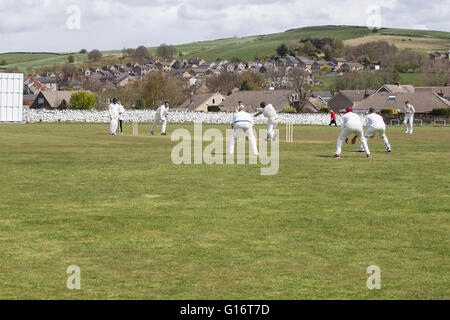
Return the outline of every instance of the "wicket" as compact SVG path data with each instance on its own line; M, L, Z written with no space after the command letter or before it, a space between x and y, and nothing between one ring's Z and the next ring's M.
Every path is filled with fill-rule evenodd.
M286 142L292 143L294 140L294 124L292 123L286 123Z
M132 124L132 128L133 136L138 136L139 132L138 134L138 124L137 122L133 122Z

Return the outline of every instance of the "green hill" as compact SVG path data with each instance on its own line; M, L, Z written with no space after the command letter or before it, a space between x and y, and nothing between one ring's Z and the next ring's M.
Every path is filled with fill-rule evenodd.
M236 57L246 60L254 58L257 52L262 56L272 54L281 43L293 41L297 42L302 38L332 38L344 40L345 45L356 45L370 41L385 40L401 48L409 48L426 53L441 50L450 50L450 32L439 31L417 30L386 28L382 29L375 33L365 27L351 26L320 26L316 27L307 27L289 30L279 33L238 38L232 38L195 42L186 44L176 45L177 50L183 54L183 58L199 57L211 62L217 58L228 59ZM77 63L87 60L87 54L71 53L9 53L0 55L0 61L5 60L7 64L1 68L15 67L24 70L29 67L33 68L44 66L50 66L67 62L68 55L73 54ZM105 51L103 55L121 55L121 50L115 51ZM156 52L156 47L151 47L149 51Z

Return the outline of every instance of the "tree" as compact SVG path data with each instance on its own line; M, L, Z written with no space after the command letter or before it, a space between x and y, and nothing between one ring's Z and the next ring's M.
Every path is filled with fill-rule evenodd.
M287 73L285 68L283 68L273 67L268 70L265 75L268 81L270 86L277 88L284 87L286 86L287 78Z
M235 88L240 88L241 84L240 76L233 72L221 72L221 74L220 75L211 77L206 80L206 86L207 86L209 90L216 92L217 91L224 92L224 93L234 89Z
M312 55L316 52L317 48L314 46L310 40L307 40L301 49L301 53L302 52L306 55Z
M122 49L122 57L125 58L130 58L135 56L136 49L130 48L126 48Z
M68 104L66 100L64 99L63 99L59 106L56 108L64 110L68 108Z
M305 88L307 86L309 77L309 73L305 72L302 68L294 68L289 71L287 75L288 79L288 87L294 90L297 94L297 99L291 104L301 113L309 100L310 96Z
M96 61L100 61L103 55L102 54L99 50L95 49L91 51L88 54L88 59L91 60Z
M169 59L174 57L175 56L176 56L177 51L175 47L170 45L165 44L161 44L157 49L156 54L158 56L165 59Z
M76 68L73 64L65 63L62 67L62 72L64 75L66 79L73 76L77 73L77 69Z
M181 86L178 80L174 78L170 78L168 75L161 73L153 73L149 78L145 84L143 91L143 97L145 101L145 104L150 106L155 109L166 101L167 101L173 106L179 104L181 97Z
M239 76L241 85L240 86L241 90L262 90L267 87L267 79L260 73L250 71L246 71Z
M0 65L2 66L7 65L6 59L5 61L4 59L0 61Z
M288 49L285 43L281 44L276 50L276 52L277 52L279 56L284 57L286 56L289 50Z
M75 61L75 59L73 55L69 55L71 56L68 56L68 63L74 63Z
M93 108L97 102L97 100L93 94L86 92L79 92L77 93L72 94L69 105L69 109L80 110L89 110Z
M134 58L140 63L143 63L147 61L151 58L151 55L147 48L144 46L140 46L135 50L134 54Z
M81 49L79 53L82 54L86 54L87 52L87 50L86 49L82 49L82 51Z

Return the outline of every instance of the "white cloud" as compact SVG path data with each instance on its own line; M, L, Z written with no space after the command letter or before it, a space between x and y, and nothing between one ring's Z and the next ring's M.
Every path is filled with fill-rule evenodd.
M366 25L367 20L366 9L372 5L380 5L382 26L393 27L450 30L449 14L450 0L429 0L426 6L419 0L408 1L404 0L343 0L339 1L323 0L313 2L302 0L231 0L225 1L185 0L131 0L127 1L111 0L0 0L0 52L15 51L74 51L82 48L117 49L125 47L135 47L142 44L150 46L165 42L175 44L210 39L271 33L304 26L337 24L354 25ZM67 15L66 10L69 5L78 5L81 10L81 30L67 30L66 25Z

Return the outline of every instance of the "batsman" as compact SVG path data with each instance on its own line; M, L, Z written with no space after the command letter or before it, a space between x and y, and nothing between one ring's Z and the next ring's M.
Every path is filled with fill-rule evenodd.
M275 141L277 137L276 133L275 135L275 130L277 126L279 120L276 112L272 104L268 104L265 102L261 102L260 106L262 107L257 109L258 112L254 115L255 118L262 114L264 115L264 117L268 118L268 123L267 136L266 141L271 141L269 140Z

